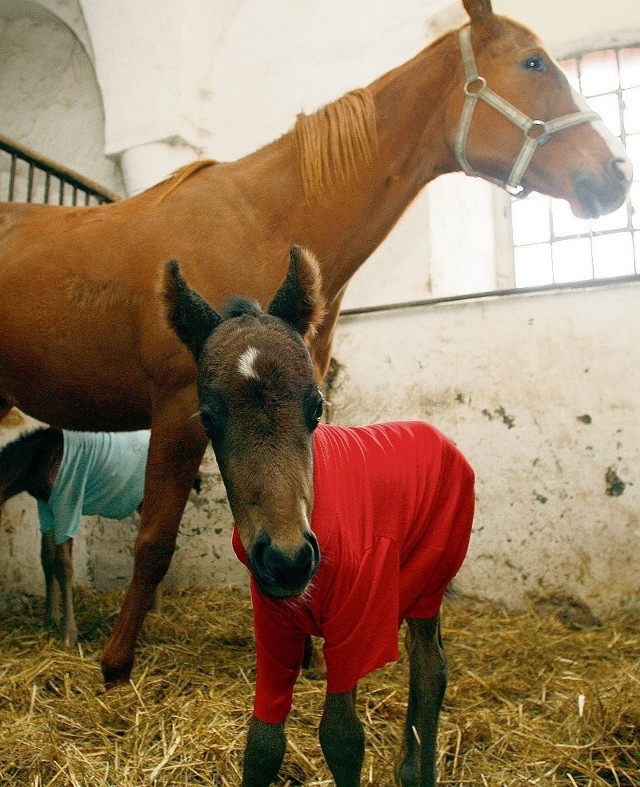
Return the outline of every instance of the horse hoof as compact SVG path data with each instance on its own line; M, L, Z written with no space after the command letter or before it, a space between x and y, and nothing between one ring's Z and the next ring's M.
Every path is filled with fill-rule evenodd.
M104 684L106 689L111 689L126 683L129 681L133 665L109 666L103 661L101 665Z

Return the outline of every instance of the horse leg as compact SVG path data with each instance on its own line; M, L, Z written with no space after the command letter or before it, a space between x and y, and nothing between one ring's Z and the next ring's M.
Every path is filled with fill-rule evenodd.
M41 563L45 579L45 624L50 625L59 626L60 622L60 588L57 582L54 568L56 547L55 549L54 531L50 530L42 534L41 539Z
M102 655L101 664L105 685L110 686L128 681L133 666L135 643L151 605L154 592L167 571L174 551L179 524L206 445L206 437L197 419L192 417L198 408L195 390L185 389L182 393L155 405L152 420L152 432L145 478L145 495L141 521L134 548L134 567L132 580L127 591L116 623Z
M64 642L69 647L73 647L77 644L78 633L75 618L73 599L73 579L74 575L73 568L72 550L73 540L69 539L63 543L55 546L55 553L54 566L55 574L60 590L64 612L65 627L64 632Z
M162 585L160 582L154 589L153 597L150 608L150 612L157 613L161 612ZM142 502L137 509L139 515L141 516L142 510Z
M243 787L267 787L276 779L285 754L286 740L284 729L284 723L275 724L263 722L252 716L248 732L243 764L243 772L242 783Z
M439 616L427 620L407 619L406 645L409 657L409 688L408 705L401 751L396 770L396 782L403 787L436 787L437 734L439 715L446 688L447 672Z
M364 756L364 729L356 713L355 704L356 689L350 692L327 694L319 730L320 743L328 766L334 778L337 787L358 787Z

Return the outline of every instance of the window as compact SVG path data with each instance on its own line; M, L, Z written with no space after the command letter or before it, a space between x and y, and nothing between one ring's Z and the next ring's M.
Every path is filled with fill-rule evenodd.
M623 141L634 166L634 180L627 202L613 213L596 220L584 220L576 218L565 201L553 199L534 193L522 200L512 199L511 207L515 284L520 287L617 277L640 273L640 45L592 51L564 60L561 64L574 88L584 95L590 106L600 114L608 128Z

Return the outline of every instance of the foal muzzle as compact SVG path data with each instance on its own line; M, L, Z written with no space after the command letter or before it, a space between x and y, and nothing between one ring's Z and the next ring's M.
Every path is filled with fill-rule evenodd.
M249 562L251 573L263 595L273 598L288 598L300 595L306 590L320 563L320 548L315 534L310 531L304 533L302 546L295 554L291 555L284 552L274 545L268 532L262 531L256 540L249 556Z

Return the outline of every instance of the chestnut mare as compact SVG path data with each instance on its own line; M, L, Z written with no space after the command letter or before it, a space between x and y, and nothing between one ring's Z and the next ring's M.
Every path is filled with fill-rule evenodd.
M461 38L456 30L440 38L408 62L310 116L301 115L290 133L240 160L227 163L197 162L138 196L106 206L84 208L5 204L0 210L0 418L14 405L36 418L59 427L82 430L152 430L142 520L136 544L133 577L101 662L107 684L128 679L133 665L135 643L156 587L170 564L183 509L207 442L198 420L194 360L167 325L157 293L160 270L166 259L179 258L188 281L215 306L236 291L268 304L286 270L289 247L294 241L312 250L320 260L326 315L310 349L320 379L327 368L342 295L352 275L387 235L411 200L427 183L443 173L464 169L497 181L567 199L578 216L596 216L621 206L631 183L631 166L622 146L586 108L536 37L522 26L492 13L490 0L462 0L472 21Z
M254 708L245 749L242 783L245 787L266 787L276 780L286 748L285 726L309 628L324 638L327 655L327 687L319 734L322 749L337 787L359 786L364 754L364 731L355 708L357 681L395 656L385 649L391 639L396 653L399 617L406 618L409 683L407 712L396 777L399 784L435 787L438 719L446 687L446 665L440 630L439 604L446 586L463 560L473 519L474 473L456 447L426 423L381 424L364 429L319 425L323 402L305 340L311 337L323 310L316 261L306 250L292 246L288 275L265 312L251 299L232 299L220 314L186 283L175 260L166 265L165 292L168 319L197 362L200 419L214 449L236 525L233 548L251 572L256 648L256 678ZM420 480L408 484L419 504L399 503L388 490L416 473ZM385 654L359 660L364 644L367 651ZM360 593L352 591L364 575L367 582ZM395 533L399 550L388 549Z

